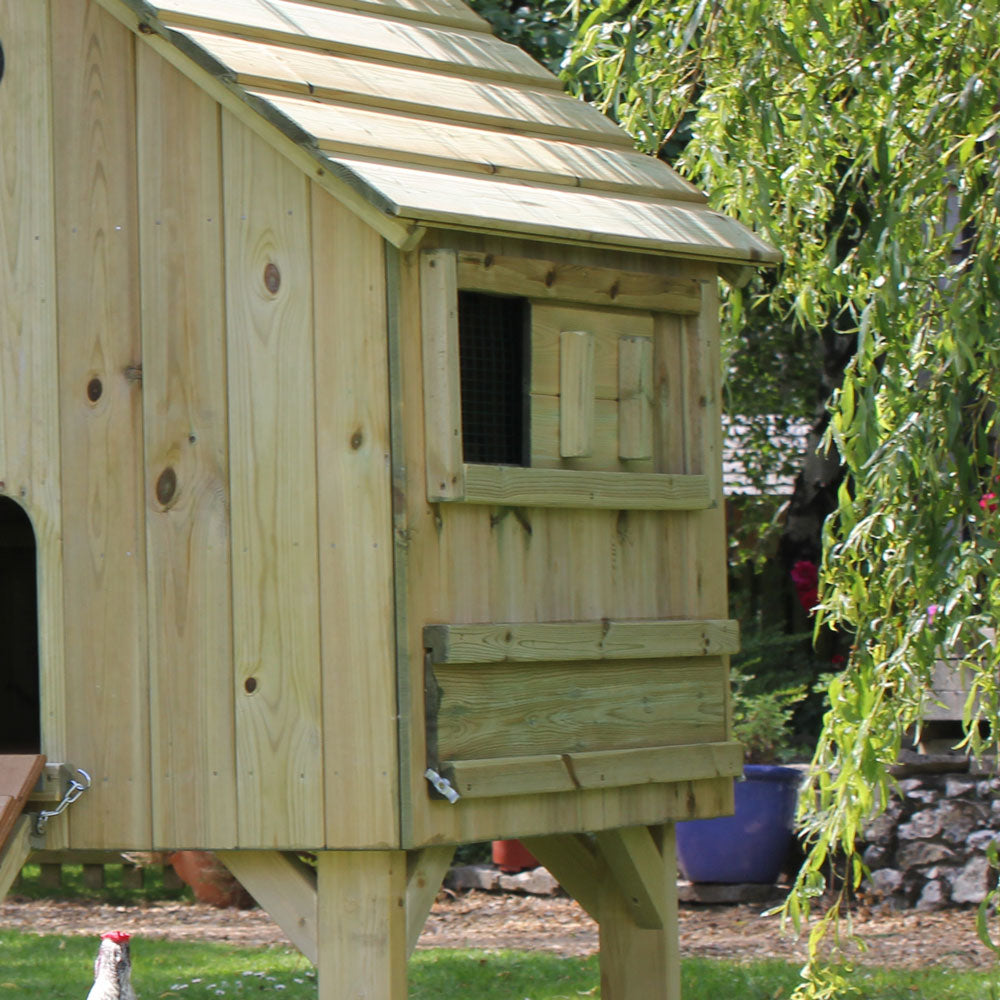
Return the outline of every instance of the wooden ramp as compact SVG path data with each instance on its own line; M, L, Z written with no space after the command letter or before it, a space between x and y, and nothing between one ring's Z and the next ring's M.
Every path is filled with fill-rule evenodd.
M46 758L41 755L0 755L0 900L3 899L31 851L30 838L30 819L22 814L29 795L41 776Z

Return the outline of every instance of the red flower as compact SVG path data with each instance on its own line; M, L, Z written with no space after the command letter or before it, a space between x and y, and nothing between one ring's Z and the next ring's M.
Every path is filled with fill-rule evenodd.
M992 513L996 512L998 508L998 499L997 494L990 492L983 495L979 502L979 506L985 511Z
M807 560L801 560L795 563L790 573L799 600L804 610L811 613L818 602L818 568L815 563Z

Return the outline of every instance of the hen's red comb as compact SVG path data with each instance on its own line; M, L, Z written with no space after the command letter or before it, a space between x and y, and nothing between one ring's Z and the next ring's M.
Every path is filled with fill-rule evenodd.
M130 936L127 932L119 931L105 932L101 935L102 939L108 939L118 944L121 944L129 941Z

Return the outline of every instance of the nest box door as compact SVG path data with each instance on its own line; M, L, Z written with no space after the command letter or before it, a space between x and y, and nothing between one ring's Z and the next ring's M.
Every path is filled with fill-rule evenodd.
M35 535L29 518L18 504L6 497L0 497L0 645L0 753L39 753L40 747L39 649Z

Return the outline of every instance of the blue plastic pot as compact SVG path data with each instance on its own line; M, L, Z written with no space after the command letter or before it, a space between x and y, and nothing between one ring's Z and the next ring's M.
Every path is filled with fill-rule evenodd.
M735 814L731 817L679 822L676 827L678 863L684 877L693 882L718 883L752 883L773 884L780 873L790 846L800 773L796 769L775 765L744 765L744 781L735 783Z

